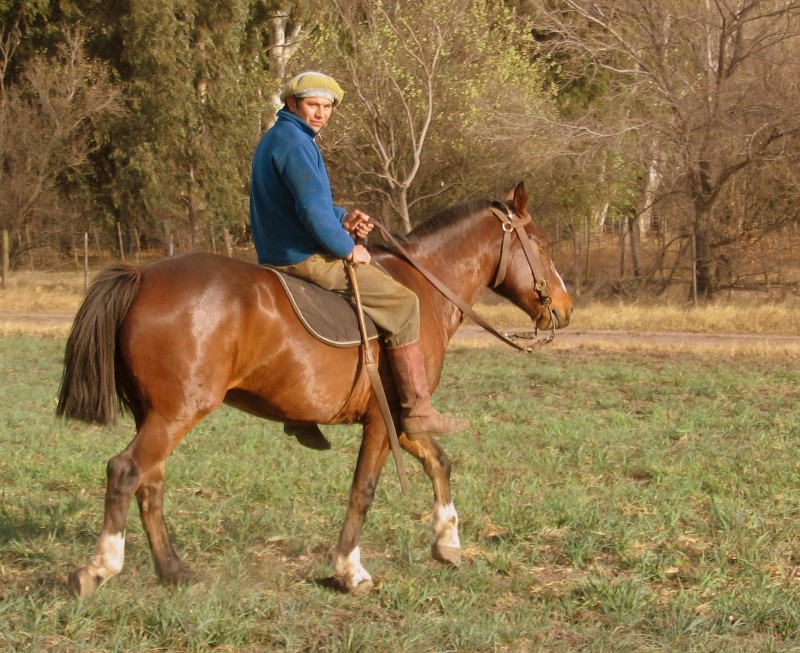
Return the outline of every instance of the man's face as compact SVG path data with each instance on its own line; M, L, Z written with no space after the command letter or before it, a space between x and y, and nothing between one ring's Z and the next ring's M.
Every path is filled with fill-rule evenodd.
M318 133L327 122L331 116L333 108L333 102L329 99L318 97L313 97L301 98L291 97L287 99L287 106L292 113L296 115L312 127Z

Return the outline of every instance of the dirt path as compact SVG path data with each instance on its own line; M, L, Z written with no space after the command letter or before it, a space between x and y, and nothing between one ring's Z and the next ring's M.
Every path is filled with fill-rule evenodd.
M52 313L0 311L0 324L9 325L27 325L56 328L61 327L68 329L71 325L74 318L74 313L63 313L56 314Z
M638 347L643 348L704 349L728 351L746 349L750 350L777 351L796 348L800 352L800 336L784 335L735 334L731 333L720 334L681 332L639 332L619 330L590 330L570 327L562 331L557 331L554 341L550 346L563 347L577 347L582 346L620 348ZM452 342L456 344L483 346L494 343L502 347L506 345L477 326L464 324L457 332ZM520 340L519 344L525 345L528 341Z
M555 341L550 347L565 348L580 347L633 348L699 349L727 351L744 349L753 351L774 352L793 350L800 352L800 335L717 334L681 332L642 332L607 330L593 330L570 327L556 333ZM72 322L74 315L70 313L52 313L0 311L0 333L32 331L37 332L46 331L66 334ZM452 341L454 345L485 347L489 346L506 347L503 343L473 324L466 324L459 329ZM521 340L519 344L528 345L530 341ZM507 329L498 328L501 332Z

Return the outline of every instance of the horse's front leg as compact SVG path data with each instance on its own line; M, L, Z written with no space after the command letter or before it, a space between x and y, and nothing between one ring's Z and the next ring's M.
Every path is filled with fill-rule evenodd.
M379 413L376 409L377 415L370 416L364 424L362 441L350 493L347 511L337 544L331 552L337 582L345 591L366 590L372 587L372 577L361 564L359 543L367 512L372 504L375 490L382 469L386 461L389 451L388 435Z
M452 500L450 481L451 464L445 452L434 439L412 440L404 436L399 439L402 447L420 461L425 471L431 480L434 493L431 528L435 536L431 548L432 557L437 561L457 567L461 561L461 546L458 531L458 515Z

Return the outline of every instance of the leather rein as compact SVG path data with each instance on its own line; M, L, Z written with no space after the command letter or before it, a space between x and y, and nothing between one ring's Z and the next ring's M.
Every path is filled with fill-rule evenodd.
M531 223L530 215L522 218L513 213L504 203L494 201L490 208L493 215L501 222L503 233L499 266L491 287L496 288L504 281L509 262L512 233L516 234L530 267L534 283L534 289L538 296L540 302L551 314L552 332L545 338L536 341L538 334L537 327L533 332L519 333L501 333L494 328L468 305L464 300L451 290L402 246L390 231L375 219L371 218L371 222L377 226L384 238L388 242L443 295L457 307L467 317L489 333L518 351L531 352L540 347L553 341L555 336L555 321L552 317L551 298L546 292L546 280L544 276L545 271L538 257L534 254L531 242L525 226ZM536 340L531 345L524 347L516 343L513 339L525 339Z

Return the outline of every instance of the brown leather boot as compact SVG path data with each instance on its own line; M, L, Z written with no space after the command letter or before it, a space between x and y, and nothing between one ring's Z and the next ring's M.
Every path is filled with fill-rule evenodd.
M465 419L453 418L441 414L432 407L425 369L421 344L418 340L405 345L387 348L388 355L401 404L401 422L403 430L410 439L418 439L427 436L443 436L460 432L469 426L469 421Z
M297 421L288 421L284 423L284 433L297 439L298 443L308 448L316 450L331 450L331 445L319 428L317 424Z

